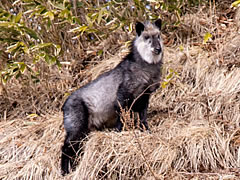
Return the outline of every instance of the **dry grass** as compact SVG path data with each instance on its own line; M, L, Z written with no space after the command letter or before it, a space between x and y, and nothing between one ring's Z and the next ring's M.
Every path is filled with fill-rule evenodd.
M44 179L44 177L48 179L55 179L60 176L58 166L59 156L63 138L63 134L62 119L60 115L47 119L47 117L35 117L23 119L17 119L10 121L5 122L1 122L0 131L1 131L0 152L1 165L0 166L0 179Z
M159 89L151 99L149 114L149 121L152 133L130 129L119 133L110 131L90 133L85 142L84 153L79 159L79 164L74 172L63 178L60 174L60 152L64 136L64 130L62 124L62 114L58 111L55 115L27 116L20 118L11 118L18 116L21 108L26 110L31 103L43 111L51 107L43 96L48 95L52 97L64 96L66 87L70 93L76 86L70 87L69 83L74 84L70 73L64 72L57 76L59 80L53 76L39 87L33 86L31 91L25 92L37 92L29 95L36 95L24 107L17 106L15 114L7 118L3 114L0 123L0 179L177 179L240 179L240 68L239 34L237 25L230 17L222 22L216 20L222 15L211 11L207 12L201 9L198 13L202 20L190 14L183 17L183 24L188 24L194 33L200 35L195 38L189 37L188 42L182 44L183 49L171 43L165 50L163 76L163 81L171 69L178 73L170 79L166 88ZM78 85L86 83L89 79L93 79L103 72L115 66L119 62L126 52L125 47L118 54L88 69L79 76L84 78ZM213 35L213 40L206 44L202 44L203 33L209 30ZM17 91L14 100L21 104L25 97L19 98ZM176 37L181 37L186 29L184 25ZM60 107L63 101L56 101L52 108ZM12 84L11 89L17 89L16 85ZM200 21L206 22L201 25ZM37 95L42 92L42 96ZM33 100L38 100L38 103Z

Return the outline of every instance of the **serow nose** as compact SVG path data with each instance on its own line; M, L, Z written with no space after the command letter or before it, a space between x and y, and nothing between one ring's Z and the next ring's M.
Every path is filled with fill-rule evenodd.
M161 53L161 47L157 47L159 48L154 48L154 52L157 56L158 55Z

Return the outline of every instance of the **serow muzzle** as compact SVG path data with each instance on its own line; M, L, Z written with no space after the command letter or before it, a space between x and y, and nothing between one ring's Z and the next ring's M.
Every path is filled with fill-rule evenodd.
M160 54L162 50L161 47L156 47L158 48L154 48L153 52L155 55L159 55Z

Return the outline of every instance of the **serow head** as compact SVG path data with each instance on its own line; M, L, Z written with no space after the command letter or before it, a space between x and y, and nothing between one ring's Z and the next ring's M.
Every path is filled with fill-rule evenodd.
M161 26L162 22L161 19L157 19L156 21L152 23L148 22L144 23L138 22L136 24L136 30L137 36L134 44L137 48L138 52L139 52L143 59L149 63L156 63L161 60L162 55L163 45L161 35Z

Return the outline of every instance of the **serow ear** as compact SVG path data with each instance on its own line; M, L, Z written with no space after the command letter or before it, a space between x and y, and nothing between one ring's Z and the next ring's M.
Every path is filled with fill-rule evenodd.
M158 29L161 30L162 20L161 19L157 19L155 22L156 27L160 28Z
M144 24L140 23L142 22L137 22L136 25L136 31L138 36L142 35L141 34L144 30Z

